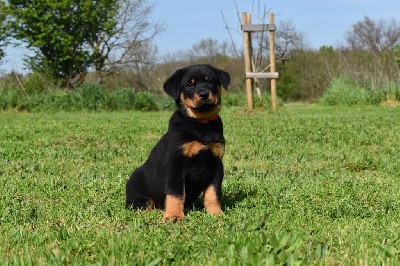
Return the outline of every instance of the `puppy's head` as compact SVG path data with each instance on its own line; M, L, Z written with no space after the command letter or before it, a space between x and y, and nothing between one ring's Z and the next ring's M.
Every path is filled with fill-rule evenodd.
M182 69L177 70L164 84L164 88L165 92L175 99L177 106L183 108L188 116L193 118L200 119L209 118L218 114L221 108L221 86L226 89L230 82L230 77L228 73L224 71L208 65L193 65Z

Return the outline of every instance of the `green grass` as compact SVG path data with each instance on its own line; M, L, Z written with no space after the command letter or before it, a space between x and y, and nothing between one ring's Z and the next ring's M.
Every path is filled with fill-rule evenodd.
M178 224L161 223L162 214L158 211L146 212L127 211L124 207L124 195L125 183L130 173L146 159L151 148L166 130L170 112L58 113L54 114L3 112L0 116L0 260L5 265L57 264L162 265L252 265L282 263L352 265L366 263L370 265L394 265L400 263L400 108L388 107L353 107L340 108L305 105L286 105L278 113L262 112L247 114L236 108L225 108L222 114L227 142L223 191L224 217L211 217L200 208L186 211L186 220Z

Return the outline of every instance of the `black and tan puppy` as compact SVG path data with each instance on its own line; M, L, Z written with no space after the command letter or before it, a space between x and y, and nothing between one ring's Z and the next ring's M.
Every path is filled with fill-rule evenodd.
M184 219L184 207L190 206L204 192L204 206L209 214L222 214L221 203L221 188L223 177L223 169L222 158L224 154L225 146L222 121L219 115L221 107L221 86L227 88L230 82L230 75L226 72L208 65L193 65L176 71L164 84L164 91L175 99L177 107L170 120L168 130L152 150L146 162L132 173L126 185L126 207L134 209L165 208L165 214L162 221L171 220L175 221Z

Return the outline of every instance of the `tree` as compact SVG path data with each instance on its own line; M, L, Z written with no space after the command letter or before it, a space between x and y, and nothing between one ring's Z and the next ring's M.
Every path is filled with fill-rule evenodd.
M380 52L388 50L392 50L400 41L400 23L393 18L388 20L381 19L378 21L373 20L366 15L362 20L354 24L351 29L346 32L345 36L345 40L349 48L355 50L364 50L374 52Z
M7 16L5 10L5 4L2 0L0 3L0 63L1 63L4 56L5 56L4 47L7 46L8 42L8 29L6 24L7 22Z
M50 74L54 78L62 80L65 85L69 86L74 78L85 73L87 69L91 64L94 58L88 46L89 43L96 39L99 32L113 32L116 24L114 17L117 10L118 6L116 1L103 0L62 0L58 1L46 0L32 1L34 0L8 0L9 8L9 12L12 17L13 37L19 40L26 42L29 48L34 48L35 56L28 59L28 64L33 70Z
M285 60L289 58L289 53L292 51L297 51L306 49L308 46L306 43L304 34L296 29L292 20L287 20L285 21L280 21L278 27L277 25L275 50L279 60Z
M194 58L205 57L211 57L221 55L228 55L228 50L229 46L227 42L222 42L221 44L218 40L210 38L200 40L198 43L193 44L192 48L190 52L192 57Z
M119 8L115 16L116 24L113 33L105 32L101 32L97 37L90 45L93 51L95 59L94 64L96 71L107 70L114 70L126 67L137 67L151 64L154 60L154 54L157 49L151 42L158 34L165 30L165 26L158 22L152 22L149 18L154 9L154 5L145 0L118 0Z
M12 18L14 32L13 37L27 43L28 47L35 51L35 56L28 59L28 64L33 70L46 73L59 80L66 86L73 86L82 82L85 74L90 67L100 71L106 68L107 61L123 63L127 62L126 51L132 51L139 41L143 41L147 38L140 38L149 28L148 16L152 10L145 0L62 0L58 1L48 0L8 0L8 11ZM120 54L120 60L113 60Z

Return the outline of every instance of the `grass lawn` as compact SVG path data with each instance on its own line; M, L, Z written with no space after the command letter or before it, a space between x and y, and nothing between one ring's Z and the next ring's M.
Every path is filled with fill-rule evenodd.
M251 265L283 263L350 265L363 264L376 264L394 265L400 262L400 107L365 107L341 108L306 105L286 105L278 113L258 112L249 114L233 108L224 109L222 114L227 144L224 160L225 176L223 187L223 206L226 215L212 218L200 207L186 211L186 220L178 224L161 223L162 213L158 211L146 212L134 212L124 209L125 183L130 173L146 159L152 147L166 130L170 112L60 113L26 113L0 112L0 264L26 265L37 264L64 264L155 265L160 264L191 265Z

